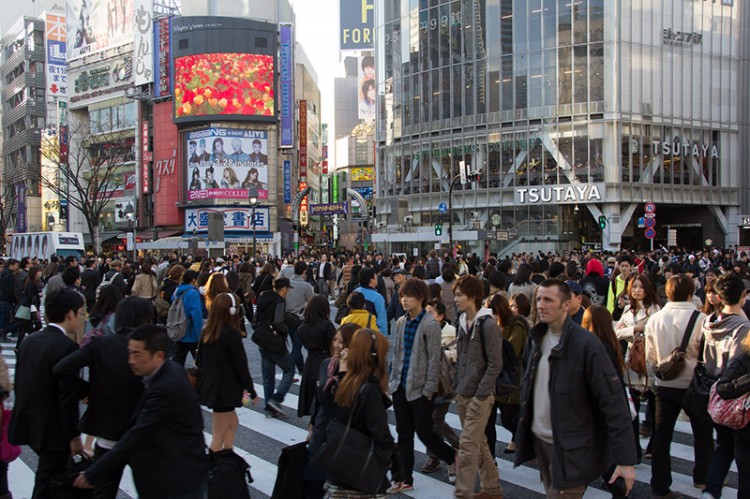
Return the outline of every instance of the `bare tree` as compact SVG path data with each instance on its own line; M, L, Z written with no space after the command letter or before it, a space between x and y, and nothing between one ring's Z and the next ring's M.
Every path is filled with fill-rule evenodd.
M123 172L123 163L131 163L135 160L134 139L125 132L92 133L88 121L79 121L69 132L67 156L57 137L42 137L42 155L57 168L57 174L51 177L42 176L42 185L51 191L61 199L67 199L69 207L80 211L87 225L96 254L101 251L101 242L99 232L100 219L117 189L125 189L117 183L117 177Z
M6 231L12 220L12 214L16 200L16 190L14 185L3 185L0 189L0 252L6 255L6 244L7 240Z

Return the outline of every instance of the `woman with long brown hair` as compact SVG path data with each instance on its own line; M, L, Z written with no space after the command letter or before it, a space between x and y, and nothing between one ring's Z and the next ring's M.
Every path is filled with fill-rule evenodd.
M386 363L388 348L388 340L380 333L364 328L354 333L348 347L342 350L339 369L345 371L333 398L335 406L333 418L346 425L351 413L351 427L371 438L375 446L374 459L383 464L390 463L396 446L388 427L387 406L388 373ZM388 482L384 473L381 489L378 494L372 495L349 489L342 484L331 481L326 494L327 498L384 497Z
M707 282L703 289L705 294L705 302L701 311L708 316L720 312L723 308L723 306L714 285L715 281L710 281L712 282Z
M232 449L238 425L238 417L234 409L242 405L243 389L248 392L254 404L258 401L248 366L247 358L242 342L240 331L239 299L231 293L220 293L213 301L206 325L203 329L198 349L196 364L201 370L197 386L200 402L213 410L212 427L212 438L209 448L212 452Z
M330 349L336 330L335 326L330 320L330 305L327 297L318 293L310 298L304 311L304 320L297 330L300 341L307 351L307 358L304 364L300 386L297 417L302 417L311 413L320 367L324 360L331 356Z

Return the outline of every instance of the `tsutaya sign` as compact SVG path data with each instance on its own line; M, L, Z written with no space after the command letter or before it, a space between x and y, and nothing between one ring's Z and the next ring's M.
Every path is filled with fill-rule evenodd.
M595 184L584 184L531 187L519 187L515 189L515 204L524 204L522 205L549 203L563 204L586 203L597 203L605 201L605 184L601 183Z
M689 157L701 157L705 158L709 157L718 159L720 155L718 146L714 145L702 144L687 142L681 142L677 140L673 142L663 142L655 139L652 144L653 155L661 154L665 155Z

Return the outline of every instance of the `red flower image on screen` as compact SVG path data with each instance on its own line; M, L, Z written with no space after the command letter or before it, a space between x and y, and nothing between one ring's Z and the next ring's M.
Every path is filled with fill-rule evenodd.
M185 56L175 59L174 68L174 81L175 117L181 118L216 115L237 115L274 116L274 58L270 55L227 53L216 53Z

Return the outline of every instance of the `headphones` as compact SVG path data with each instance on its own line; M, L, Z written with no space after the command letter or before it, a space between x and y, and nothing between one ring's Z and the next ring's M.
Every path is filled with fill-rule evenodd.
M370 354L370 357L373 363L377 365L379 362L378 355L376 347L376 333L373 331L371 331L372 342L372 346Z
M232 305L229 309L229 314L234 316L237 312L236 302L233 294L231 293L227 293L227 294L230 298Z

